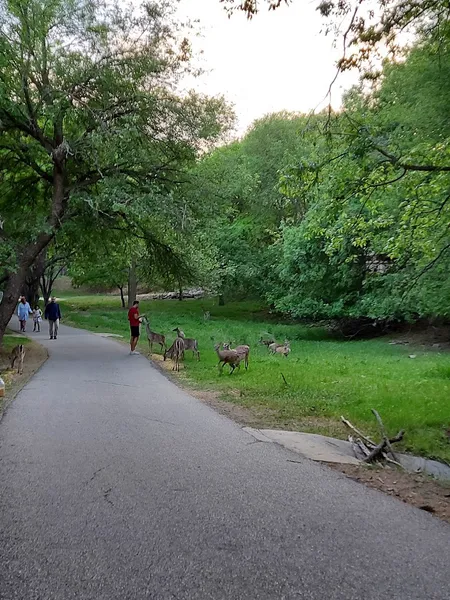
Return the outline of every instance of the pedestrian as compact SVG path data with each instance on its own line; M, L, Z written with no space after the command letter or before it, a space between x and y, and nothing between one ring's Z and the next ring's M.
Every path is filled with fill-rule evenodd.
M52 297L50 303L47 304L44 315L49 322L49 333L50 339L57 339L58 330L59 324L59 320L62 319L59 305L56 301L55 297Z
M25 296L21 296L17 311L18 317L20 324L20 332L25 332L26 328L26 324L28 317L32 312L31 308L29 304L26 300Z
M139 355L140 353L135 350L139 339L140 333L140 328L141 318L139 315L139 301L135 300L132 307L128 310L128 318L130 325L131 336L130 341L130 346L131 348L130 355Z
M33 322L34 326L33 328L33 332L40 332L40 324L42 321L42 312L39 306L36 306L33 312Z

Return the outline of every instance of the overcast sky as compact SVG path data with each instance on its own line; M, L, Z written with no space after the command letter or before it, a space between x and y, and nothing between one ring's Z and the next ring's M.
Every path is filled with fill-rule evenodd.
M196 49L204 50L201 65L209 71L191 86L209 94L224 94L235 106L239 121L238 132L242 133L253 120L271 112L283 110L308 112L322 102L336 71L335 63L340 54L333 46L333 39L320 32L323 22L315 9L318 3L314 0L294 0L290 6L282 6L275 12L263 10L249 22L242 13L237 13L230 20L219 0L180 0L180 14L201 21L202 38L195 40ZM335 108L339 107L342 91L356 81L356 74L347 74L339 78L333 89L332 103Z

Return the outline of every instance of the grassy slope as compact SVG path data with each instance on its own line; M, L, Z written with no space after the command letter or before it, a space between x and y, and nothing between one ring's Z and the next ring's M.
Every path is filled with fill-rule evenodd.
M0 351L0 374L6 385L7 389L10 385L15 371L10 370L10 355L12 350L16 345L21 344L25 345L30 343L29 339L25 337L18 337L10 334L6 334L3 339L3 345ZM0 397L0 410L3 399Z
M249 302L233 303L220 308L211 301L141 301L141 312L150 315L153 330L167 334L169 342L173 339L172 329L179 325L189 337L197 337L202 359L197 363L188 353L184 375L190 383L202 388L219 390L227 400L264 411L271 426L322 432L342 436L346 434L338 420L342 414L368 432L377 433L370 407L377 408L392 435L402 428L407 430L404 449L450 461L450 441L446 433L450 425L450 356L421 349L388 344L386 339L346 342L330 339L323 330L297 325L279 324L264 317L258 306ZM91 296L67 298L62 304L64 322L88 329L121 334L128 338L126 311L120 310L118 298ZM213 348L214 342L232 340L235 344L247 343L251 346L250 369L231 376L219 376L216 366L217 361ZM268 355L267 349L256 342L266 333L272 334L281 341L286 337L291 340L292 354L287 358ZM203 321L202 307L212 312L211 321ZM140 342L142 349L146 341L143 335ZM281 372L285 376L288 386L283 383ZM416 355L415 359L408 358L411 353Z

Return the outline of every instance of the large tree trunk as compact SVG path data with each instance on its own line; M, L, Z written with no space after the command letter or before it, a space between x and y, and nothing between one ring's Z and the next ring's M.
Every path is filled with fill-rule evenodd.
M52 285L51 278L47 277L45 273L42 274L40 281L40 289L42 294L44 307L46 307L49 302L52 289Z
M1 347L5 330L17 306L19 298L25 278L26 270L19 269L16 273L11 274L6 285L1 303L0 304L0 347Z
M0 347L1 347L5 331L17 305L20 294L24 285L28 270L42 251L45 249L53 238L56 231L60 226L68 197L64 187L64 160L54 157L52 208L52 212L48 222L49 227L47 231L39 234L36 240L26 246L18 259L18 266L15 272L9 274L7 283L4 292L3 298L0 304Z
M42 249L51 241L52 234L42 234L35 243L28 245L19 260L19 266L15 273L10 273L4 292L3 298L0 304L0 347L1 347L5 331L18 303L19 297L23 291L28 270Z
M29 268L25 279L25 283L23 289L23 293L33 309L39 302L39 282L44 273L46 256L46 252L44 249L38 256Z
M124 308L126 307L124 294L123 291L123 284L122 286L118 286L120 291L121 302L122 308Z
M22 288L22 293L26 298L30 305L33 309L37 304L39 300L39 283L34 277L30 276L30 271L25 280L25 282Z
M128 286L128 307L131 308L133 304L136 299L137 293L137 283L136 266L136 262L134 258L129 269Z

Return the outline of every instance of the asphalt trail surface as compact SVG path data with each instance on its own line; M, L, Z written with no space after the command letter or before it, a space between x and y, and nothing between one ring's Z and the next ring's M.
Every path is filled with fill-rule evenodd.
M57 341L45 340L45 334L36 337L50 349L50 358L12 403L0 424L0 596L1 600L94 600L297 599L320 600L450 600L450 527L430 515L352 481L325 467L305 460L273 444L257 442L238 426L173 385L143 357L127 355L127 349L118 342L79 330L62 327Z

